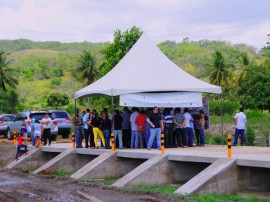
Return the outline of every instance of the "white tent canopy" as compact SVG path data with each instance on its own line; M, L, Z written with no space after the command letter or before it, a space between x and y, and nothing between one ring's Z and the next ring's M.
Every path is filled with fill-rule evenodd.
M204 92L221 94L221 87L209 84L194 77L183 70L166 57L155 44L153 44L145 32L142 35L136 43L119 63L107 74L92 84L80 90L75 93L75 98L86 97L92 95L106 95L113 96L133 93L150 92L154 92L158 93L163 92Z

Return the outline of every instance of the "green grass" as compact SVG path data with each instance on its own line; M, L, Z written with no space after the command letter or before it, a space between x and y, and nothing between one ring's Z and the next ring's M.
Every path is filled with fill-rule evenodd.
M244 113L247 115L247 126L251 127L255 132L255 142L254 142L256 146L267 146L268 136L270 133L270 126L268 123L270 119L270 113L267 111L262 112L260 111L252 110L248 110ZM233 127L234 119L234 115L230 115L226 114L224 116L224 124L231 124ZM210 118L211 125L221 124L221 117L219 116L212 115ZM206 136L208 132L206 129ZM222 135L220 134L214 134L217 135Z
M43 173L39 173L39 175L43 176L47 176L62 177L67 177L71 176L72 173L71 172L67 172L63 170L49 170L47 171L52 171L52 173L45 173L47 172Z
M134 190L148 192L163 193L168 194L172 194L181 186L179 185L137 185L135 186L130 186L123 188L126 190Z
M94 183L98 183L106 185L111 185L115 183L118 179L119 178L109 178L107 179L90 179L82 180L83 182Z
M263 199L259 199L256 195L240 196L236 194L214 194L206 193L208 194L204 194L189 196L185 196L183 197L184 201L191 202L230 202L263 202L270 201L270 200Z
M71 176L72 173L71 172L67 172L63 170L57 170L53 173L55 174L50 175L53 176L60 177Z

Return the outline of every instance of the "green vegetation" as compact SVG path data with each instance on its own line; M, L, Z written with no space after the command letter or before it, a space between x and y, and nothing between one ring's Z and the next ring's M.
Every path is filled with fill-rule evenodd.
M224 194L208 193L204 194L187 196L181 195L180 196L173 193L179 188L179 185L137 185L135 186L130 186L123 188L124 190L133 191L154 192L167 194L180 199L187 202L206 202L204 201L211 202L265 202L270 200L266 200L258 198L258 196L254 195L255 194L245 196L241 196L237 194Z
M148 192L153 192L162 193L171 194L175 192L179 187L179 185L138 185L134 186L130 186L123 188L126 190L134 190Z
M49 106L53 107L57 109L59 107L61 107L69 104L69 100L67 95L65 94L55 93L53 93L49 95L47 101L47 106Z
M18 81L15 76L16 72L16 70L15 69L10 67L11 60L7 60L7 56L5 52L1 51L0 52L0 91L8 92L7 91L7 86L10 86L11 88L15 88L18 83Z
M114 34L114 39L112 43L92 43L88 42L76 43L44 42L34 42L26 39L14 40L0 40L0 49L2 61L1 68L5 70L5 74L14 77L18 80L18 86L15 81L10 85L4 80L6 91L0 88L0 113L16 113L22 110L36 110L54 108L64 109L73 114L75 92L103 76L119 62L136 42L143 32L135 26L123 32L117 29ZM206 40L194 41L184 38L181 42L167 41L158 44L159 48L176 64L199 79L222 86L223 94L223 103L222 108L225 115L225 124L229 116L228 123L232 123L232 117L241 106L252 111L269 111L270 101L270 44L266 41L266 46L256 54L255 47L244 44L232 44L226 41L212 41ZM248 126L255 131L255 145L260 144L258 139L265 140L270 131L265 123L267 115L263 119L258 112L255 118L248 118ZM220 123L219 115L221 110L217 95L207 95L210 101L211 123ZM102 96L90 97L90 105L100 110L106 107L110 112L111 106L111 97ZM64 94L69 102L48 102L50 95L55 93ZM77 101L77 108L84 108L88 106L88 98L83 98ZM220 133L216 133L210 141L220 143ZM115 108L119 108L117 95L114 99ZM14 69L17 71L10 74Z
M245 113L247 117L247 121L246 140L247 145L265 146L269 145L268 140L268 136L270 132L269 125L266 123L268 123L270 119L270 115L268 111L251 110L247 110ZM216 131L213 135L209 130L205 130L206 142L208 144L222 144L221 127L221 118L220 116L212 115L210 121L212 126L213 125L214 125L220 129L218 130L214 130ZM230 115L225 113L224 118L224 127L225 125L224 135L227 135L230 131L230 133L234 134L233 121L234 114ZM231 129L228 131L226 131L226 127L227 128Z
M44 170L37 174L42 175L47 175L57 177L64 177L71 176L72 173L64 171L65 170L53 170L48 169Z
M111 185L115 183L118 179L119 178L109 178L107 179L93 179L81 180L81 181L89 183L98 183L106 185Z
M265 202L270 200L263 199L259 199L256 195L240 196L236 194L214 194L206 193L208 194L204 194L189 196L183 197L184 201L191 202L206 202L204 201L211 202Z

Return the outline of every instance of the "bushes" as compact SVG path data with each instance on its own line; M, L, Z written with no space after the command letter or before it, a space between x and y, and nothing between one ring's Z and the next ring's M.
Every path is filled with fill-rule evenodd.
M222 145L222 135L216 134L211 134L205 131L205 142L206 144L215 145ZM223 143L226 144L226 143L227 142Z
M254 146L255 134L255 133L254 129L249 126L247 126L247 130L245 136L245 145L250 146Z
M265 115L262 111L256 110L247 110L245 113L247 117L247 119L258 119L266 117L265 116Z
M221 113L221 105L223 109L223 114L227 114L232 115L237 110L241 107L240 106L237 102L229 101L223 101L223 103L219 102L221 101L215 100L213 100L209 102L210 112L211 114L216 115L220 115Z

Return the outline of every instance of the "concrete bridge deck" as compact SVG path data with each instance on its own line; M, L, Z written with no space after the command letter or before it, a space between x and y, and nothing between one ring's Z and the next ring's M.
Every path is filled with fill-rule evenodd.
M160 150L154 149L149 151L145 149L117 149L113 152L105 149L88 149L84 148L76 149L72 149L71 143L63 143L59 144L54 144L37 149L33 147L29 147L31 150L29 156L22 155L18 162L6 159L0 162L0 166L10 169L19 169L34 170L34 175L45 169L62 170L72 173L71 177L78 180L83 179L94 179L119 178L112 186L121 187L130 185L145 184L183 184L175 193L182 194L188 194L209 192L230 193L234 193L243 191L258 192L265 192L270 193L270 147L254 147L242 146L232 147L232 159L227 159L227 146L214 146L179 148L165 149L165 153L163 156ZM7 156L15 155L10 150L14 153L16 148L0 146L0 150L7 153Z
M215 145L207 145L203 147L176 148L165 148L165 155L192 157L202 157L211 159L218 158L227 158L227 146ZM232 146L232 158L239 160L246 160L265 161L270 163L270 147L240 146ZM126 153L130 155L134 154L135 155L142 154L147 156L152 155L161 154L161 151L156 149L146 150L148 149L116 149L115 151L120 153ZM71 144L63 143L61 144L54 144L50 146L44 146L43 148L46 150L53 150L56 148L63 149L72 148ZM90 149L82 148L77 150L85 151L90 150L98 152L108 151L112 150L98 149Z

